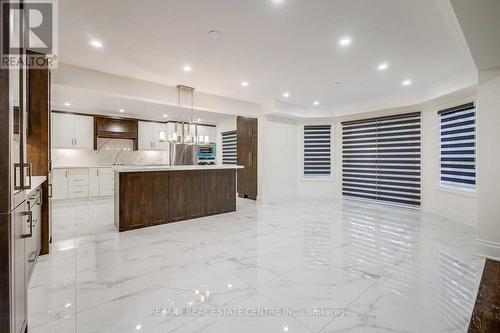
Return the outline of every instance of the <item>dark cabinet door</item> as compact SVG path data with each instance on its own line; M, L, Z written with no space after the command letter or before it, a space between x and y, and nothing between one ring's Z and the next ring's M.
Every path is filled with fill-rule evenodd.
M237 191L239 196L256 200L257 194L257 153L258 131L258 127L257 118L237 117L237 136L238 140L237 145L237 153L238 165L244 166L244 169L238 170L237 185Z
M203 196L204 192L203 181L203 171L199 170L199 171L184 171L184 177L187 178L188 191L189 213L189 218L195 218L203 216Z
M30 235L30 225L31 219L30 215L27 215L27 205L25 201L13 211L11 215L12 221L12 235L13 244L11 257L12 261L12 274L13 278L12 283L12 303L14 333L19 333L23 332L27 321L27 272L26 249L26 240Z
M168 179L169 181L168 173L164 172L152 172L149 174L150 190L151 195L150 198L149 215L148 225L155 225L164 224L168 222L169 201L166 197L169 186Z
M217 170L217 196L219 199L219 205L218 209L219 213L231 212L236 210L236 199L235 195L236 179L236 174L234 170Z
M171 171L169 175L168 189L169 213L169 221L173 221L172 222L184 220L189 218L189 191L187 191L187 178L184 171Z
M211 170L207 171L204 171L204 194L203 199L204 215L213 215L218 213L220 204L219 203L219 196L220 196L218 188L219 187L217 173L218 170Z
M126 173L120 174L120 186L119 190L120 200L120 214L124 217L120 220L127 223L125 224L121 222L120 225L120 231L147 227L150 216L150 204L151 196L149 195L151 192L151 184L149 175L145 172L137 172L135 173ZM134 195L137 193L140 193L144 195Z

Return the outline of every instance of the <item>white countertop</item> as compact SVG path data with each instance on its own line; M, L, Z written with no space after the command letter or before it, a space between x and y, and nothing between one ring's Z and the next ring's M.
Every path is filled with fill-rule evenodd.
M114 171L119 173L122 172L140 172L163 171L174 171L197 170L201 170L224 169L240 169L244 168L243 166L229 165L197 165L175 166L170 166L160 165L156 166L150 165L152 166L121 166L111 167Z
M52 166L52 169L81 169L98 168L112 168L111 164L106 166Z
M31 189L25 191L27 192L25 193L26 197L30 196L35 190L47 180L47 177L45 176L32 176L31 180L32 184L31 185Z

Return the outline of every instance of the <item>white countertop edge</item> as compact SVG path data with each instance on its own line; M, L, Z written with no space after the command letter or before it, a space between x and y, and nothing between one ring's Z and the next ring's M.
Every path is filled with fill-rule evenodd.
M99 168L111 168L114 166L52 166L52 169L82 169Z
M34 190L35 190L47 180L47 177L45 176L32 176L31 181L31 189L25 191L27 197L28 196L32 194Z
M243 169L243 166L229 165L190 165L186 166L126 166L112 167L113 171L120 173L121 172L143 172L164 171L178 171L201 170L226 169Z

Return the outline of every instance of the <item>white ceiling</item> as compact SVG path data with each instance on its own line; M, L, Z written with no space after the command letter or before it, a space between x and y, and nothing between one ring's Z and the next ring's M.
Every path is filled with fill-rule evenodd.
M57 84L53 84L53 88L52 101L53 109L63 111L76 111L84 113L99 114L135 118L158 121L191 121L191 115L190 110L184 108L180 110L176 107L162 103L158 103L148 102L132 98L125 98L83 89ZM205 124L211 124L216 125L234 118L235 116L214 112L195 110L193 112L193 120ZM71 105L67 106L64 104L69 101ZM120 108L124 110L124 113L119 112ZM162 116L167 115L167 118Z
M179 84L194 86L200 92L259 103L266 103L281 100L303 107L305 115L335 115L366 111L363 105L370 105L370 108L398 106L410 96L421 96L437 87L442 91L460 89L475 81L476 70L448 0L255 0L247 1L225 0L65 0L59 2L60 31L59 44L60 62L172 86ZM344 36L352 37L352 45L342 49L337 42ZM209 39L207 32L214 29L222 32L219 40ZM97 49L88 44L94 38L103 42L103 48ZM387 71L377 72L377 66L380 62L386 62L390 65ZM412 79L413 85L406 87L400 85L404 79ZM186 63L192 66L192 73L185 73L182 68ZM291 92L288 99L281 97L285 90ZM239 84L245 79L249 85L246 89ZM311 106L314 100L321 101L318 107Z

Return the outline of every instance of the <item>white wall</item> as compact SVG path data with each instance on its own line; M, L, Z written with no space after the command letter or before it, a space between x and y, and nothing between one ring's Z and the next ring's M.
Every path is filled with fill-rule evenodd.
M258 202L266 203L294 199L297 197L298 157L298 148L297 125L296 121L279 117L267 115L268 116L261 116L258 120L258 135L259 139L258 146Z
M437 111L474 101L476 97L476 91L465 91L465 92L443 97L429 102L421 106L422 114L422 210L435 213L444 217L452 219L474 227L477 227L477 191L460 190L442 186L440 184L440 149L439 126L439 117Z
M477 202L477 193L468 191L451 189L440 186L439 181L440 151L438 111L450 107L466 103L476 99L476 91L473 87L429 101L423 104L373 112L357 114L338 118L326 118L321 121L310 122L302 121L297 127L299 141L298 164L298 197L304 198L308 197L341 198L342 178L342 121L382 116L391 114L406 113L416 111L422 111L422 202L421 210L435 213L444 217L458 221L476 228L478 215ZM319 180L321 179L309 180L303 178L303 124L334 124L333 157L334 162L332 179Z
M478 170L479 174L478 195L478 232L477 253L500 261L500 146L500 71L490 71L488 72L480 72L480 83L478 91L478 99L477 103L478 115Z
M340 184L342 168L341 167L342 160L341 155L341 146L336 143L341 142L341 132L340 125L337 120L330 119L326 119L323 121L302 121L297 127L298 145L298 196L302 198L341 198L341 193ZM305 178L303 164L304 166L304 136L303 125L319 125L332 125L332 143L333 147L332 156L332 173L331 177L325 178Z

